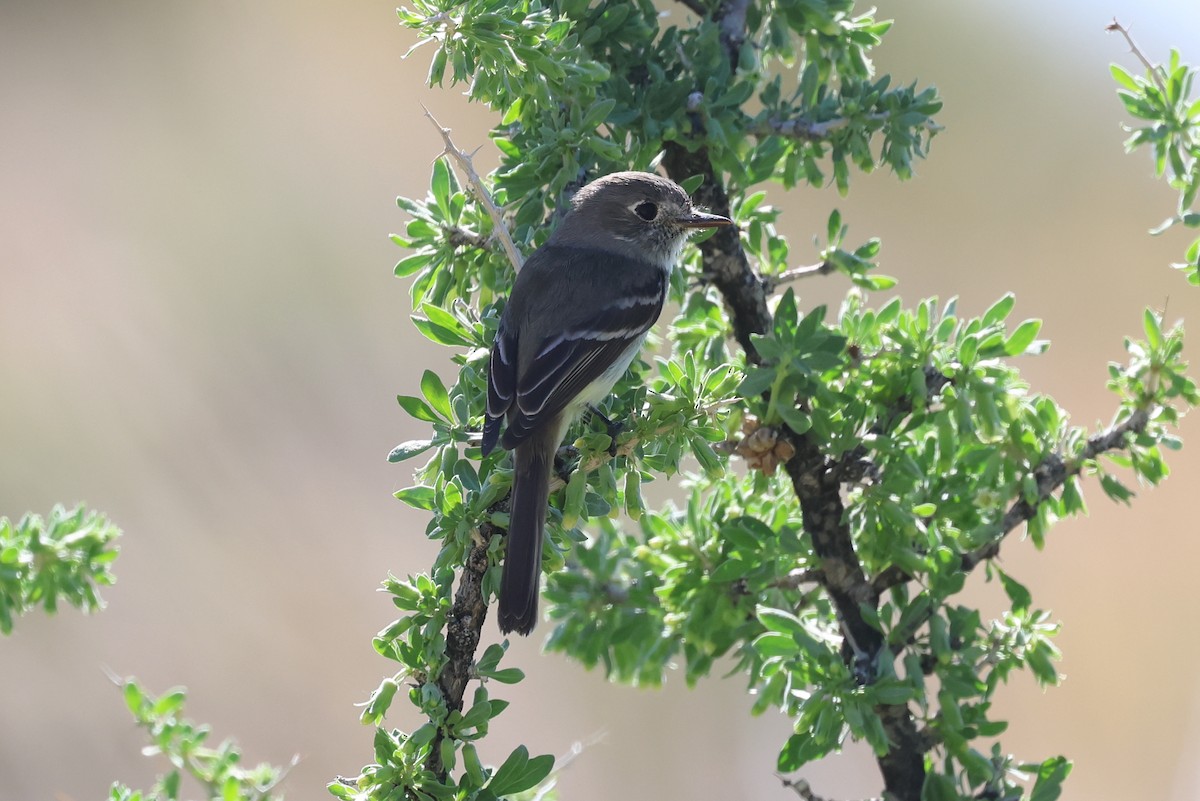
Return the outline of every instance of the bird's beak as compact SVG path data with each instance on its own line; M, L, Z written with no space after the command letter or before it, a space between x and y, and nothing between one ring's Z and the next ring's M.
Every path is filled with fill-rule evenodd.
M690 210L675 218L675 223L681 227L690 228L714 228L733 224L732 220L720 215L711 214L694 210Z

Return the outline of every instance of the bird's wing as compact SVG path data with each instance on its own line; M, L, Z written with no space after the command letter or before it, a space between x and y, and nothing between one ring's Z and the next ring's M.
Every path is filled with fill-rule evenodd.
M517 380L517 364L518 344L516 335L506 324L503 318L493 344L489 360L487 400L482 440L482 451L484 456L488 455L495 446L500 434L501 422L513 403Z
M660 315L665 295L665 277L659 273L652 282L607 308L601 309L566 330L543 341L529 365L519 378L516 389L515 408L510 414L502 445L509 449L516 447L540 426L554 419L590 385L617 365L630 348L638 345ZM611 376L610 386L620 376Z

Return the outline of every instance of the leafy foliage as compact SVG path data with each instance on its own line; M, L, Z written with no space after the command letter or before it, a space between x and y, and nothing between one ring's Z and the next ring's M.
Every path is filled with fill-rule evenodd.
M795 723L776 760L786 774L839 749L848 736L868 743L878 757L886 791L897 799L1055 798L1071 767L1063 756L1023 762L994 741L1008 725L992 715L994 694L1013 671L1027 670L1044 685L1057 683L1055 621L1022 583L992 562L1008 535L1022 526L1038 548L1055 521L1084 511L1082 479L1095 474L1107 496L1128 502L1128 478L1154 485L1168 474L1163 451L1179 445L1168 430L1200 397L1182 358L1182 330L1146 311L1143 340L1128 340L1129 360L1109 371L1118 410L1107 429L1088 432L1051 398L1030 392L1013 361L1045 352L1040 321L1012 319L1017 300L1008 294L977 318L960 315L955 300L877 301L866 292L890 289L896 280L877 273L878 239L850 246L842 216L830 212L815 267L797 268L762 183L825 185L848 191L852 172L887 167L903 179L926 153L941 103L934 91L875 75L869 55L891 26L841 0L763 4L693 0L663 16L651 2L416 0L399 18L433 48L430 84L461 84L500 117L491 135L502 161L488 181L520 247L540 245L573 188L612 170L659 168L737 222L741 239L689 248L672 284L677 308L662 337L617 385L603 412L629 423L619 435L585 419L565 455L575 468L554 482L544 563L551 632L546 645L621 682L657 686L674 663L695 683L724 657L753 692L753 712L779 708ZM475 653L488 601L497 588L512 466L503 452L482 458L478 445L488 354L514 271L495 242L485 203L438 160L426 199L399 199L409 216L396 275L412 277L413 323L429 340L448 347L449 380L427 371L399 406L432 429L430 437L394 447L390 461L422 460L398 500L430 514L426 534L442 545L430 571L383 584L402 615L375 637L375 650L397 665L364 707L363 722L377 727L375 762L329 788L339 798L487 799L540 792L552 785L553 760L518 747L497 768L482 766L475 746L508 703L492 697L493 687L522 680L500 645ZM838 308L804 309L789 282L833 272L854 283ZM959 596L977 566L1006 592L1010 608L989 619ZM401 689L424 722L412 733L381 727ZM643 486L681 473L682 497L648 509ZM763 293L733 296L731 285L760 287Z
M1153 152L1156 177L1166 177L1169 185L1179 193L1176 213L1151 231L1160 234L1177 225L1195 229L1200 228L1200 211L1194 208L1200 185L1200 97L1193 92L1197 69L1182 62L1180 52L1172 49L1166 64L1152 65L1148 63L1144 75L1134 76L1115 63L1111 67L1111 74L1119 86L1118 96L1135 123L1127 128L1131 133L1125 144L1128 152L1146 146ZM1185 274L1190 285L1200 286L1200 237L1187 249L1184 262L1173 265ZM1109 30L1125 30L1115 21Z
M7 634L12 630L14 617L40 605L50 614L56 613L60 599L87 612L102 608L103 604L97 587L110 585L115 581L110 566L119 553L113 544L122 532L102 515L79 506L71 511L56 505L47 519L37 515L25 515L14 525L9 519L0 517L0 633Z
M176 688L156 697L144 690L135 679L130 678L121 683L126 703L138 724L147 730L152 744L143 750L148 755L162 755L172 764L172 770L159 776L150 791L139 791L115 782L110 791L109 801L175 801L187 797L183 781L189 777L202 788L204 798L213 801L277 801L284 797L274 790L287 771L265 763L249 769L241 767L242 754L234 741L228 739L215 748L205 744L210 732L208 726L198 725L182 717L186 694L184 690Z

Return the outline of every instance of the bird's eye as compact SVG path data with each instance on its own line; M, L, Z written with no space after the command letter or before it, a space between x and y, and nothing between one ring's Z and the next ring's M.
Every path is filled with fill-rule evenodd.
M643 201L633 208L635 212L642 220L649 222L653 221L657 218L659 211L658 207L655 203L648 201Z

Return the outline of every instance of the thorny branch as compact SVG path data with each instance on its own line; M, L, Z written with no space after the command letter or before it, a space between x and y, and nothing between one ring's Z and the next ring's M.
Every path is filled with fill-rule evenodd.
M1109 32L1118 32L1125 38L1131 53L1139 59L1158 87L1165 94L1166 90L1160 70L1153 65L1140 50L1132 38L1129 30L1114 18L1104 29Z
M493 234L499 241L515 271L519 271L523 264L523 258L514 243L503 219L503 214L492 198L483 181L474 168L471 155L460 149L455 145L450 135L451 129L443 127L433 116L428 109L422 106L426 116L442 136L444 143L443 154L448 155L455 161L467 176L469 184L481 204L485 207L493 224Z

